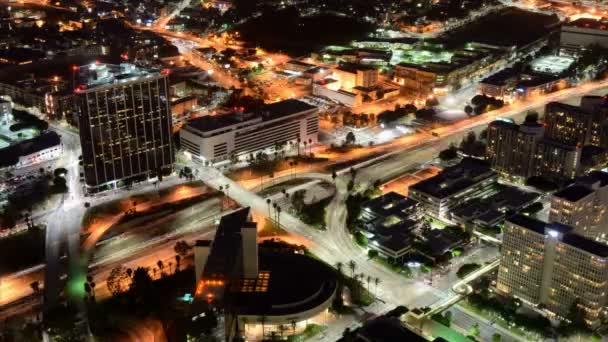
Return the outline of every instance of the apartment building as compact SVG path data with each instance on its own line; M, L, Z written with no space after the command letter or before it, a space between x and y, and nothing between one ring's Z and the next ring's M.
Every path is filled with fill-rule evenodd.
M545 134L546 138L565 144L582 146L589 145L600 146L600 142L602 123L607 119L606 112L597 110L591 110L594 106L585 102L585 107L574 106L562 103L554 102L546 104L545 111Z
M549 216L550 221L572 226L577 234L606 243L608 228L608 173L597 171L593 171L587 175L579 177L573 184L553 194L551 202L551 208Z
M543 126L536 122L526 122L521 125L502 120L497 120L489 124L487 132L487 146L486 155L490 162L493 169L501 175L517 179L525 179L529 177L533 174L534 166L534 157L536 150L536 144L542 138L543 132Z
M558 223L547 223L522 215L515 215L506 220L501 251L501 258L496 287L498 294L518 298L527 304L542 308L552 318L565 319L576 305L584 313L586 322L593 327L598 326L606 313L608 284L608 246L599 243L574 233L574 228Z
M571 179L580 175L582 171L581 164L581 146L577 145L570 145L547 139L543 139L537 143L533 164L534 164L533 176L541 176L559 182L565 179Z
M224 115L208 116L199 117L188 121L180 131L180 139L182 147L198 162L213 164L227 160L233 156L244 157L265 150L269 152L281 145L289 143L296 144L305 142L309 145L317 143L319 127L318 108L301 101L291 99L267 105L257 112L251 113L236 112Z

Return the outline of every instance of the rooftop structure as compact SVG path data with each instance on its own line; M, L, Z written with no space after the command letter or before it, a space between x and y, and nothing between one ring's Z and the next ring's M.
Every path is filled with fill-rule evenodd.
M538 58L531 62L530 65L531 68L534 72L552 75L558 75L568 70L575 61L574 57L566 56L560 56L552 55Z

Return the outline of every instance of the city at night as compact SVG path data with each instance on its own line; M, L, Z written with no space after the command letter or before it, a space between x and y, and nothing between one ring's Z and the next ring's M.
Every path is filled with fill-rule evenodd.
M0 342L419 342L608 342L608 0L0 0Z

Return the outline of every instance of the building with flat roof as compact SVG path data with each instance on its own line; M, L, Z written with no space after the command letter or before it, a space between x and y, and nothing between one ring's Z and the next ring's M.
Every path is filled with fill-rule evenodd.
M277 147L292 143L296 144L306 142L310 145L317 143L319 127L318 108L301 101L292 99L266 105L261 109L252 113L235 112L223 115L205 116L190 120L183 126L180 132L180 143L196 162L213 164L230 159L233 155L240 158L262 151L274 151Z
M223 309L226 341L233 341L245 336L247 331L263 323L264 339L279 333L281 326L288 325L293 328L288 333L299 334L305 328L307 320L326 312L333 301L338 286L335 271L325 264L311 257L291 251L259 248L257 242L257 224L251 221L250 208L244 208L225 215L221 219L213 241L198 241L194 248L197 281L195 296L196 300L204 300Z
M608 113L600 110L594 111L589 111L582 107L556 102L551 102L546 105L544 121L546 126L545 131L545 136L550 139L559 142L570 145L577 145L581 146L588 145L600 146L600 140L602 129L602 125L608 117Z
M544 138L537 143L533 164L535 169L532 175L546 178L554 181L560 183L566 180L574 178L578 176L582 173L581 162L582 149L580 146L570 145Z
M497 173L493 171L488 163L479 159L469 158L464 158L459 164L446 168L437 175L412 185L409 189L409 194L411 198L419 202L421 206L428 215L441 219L448 219L448 213L458 205L473 198L487 196L492 194L498 177Z
M80 138L82 150L85 185L88 192L96 192L122 186L130 182L161 176L170 172L175 161L172 146L172 122L166 74L145 70L130 64L111 65L94 63L79 68L75 71L77 84L75 96L79 111Z
M360 226L370 238L369 248L378 251L380 256L391 261L402 261L404 257L412 251L414 240L412 236L412 232L420 227L420 218L421 214L417 201L406 197L395 192L390 192L363 203L361 213L359 217Z
M588 325L597 327L607 312L608 298L606 294L608 287L608 246L599 243L574 233L574 228L558 223L547 223L522 215L514 215L507 220L503 232L503 243L501 249L501 259L496 286L497 292L506 296L518 298L527 304L543 309L550 318L566 319L574 306L584 314L584 318Z
M498 120L490 123L487 130L487 139L486 156L494 170L504 176L516 179L525 179L531 176L534 172L533 165L537 142L542 139L544 129L542 125L536 122L525 122L521 125L502 120Z
M60 137L55 131L47 131L38 136L31 139L24 140L4 148L0 149L0 168L18 168L30 166L43 162L59 158L63 152L63 148Z
M608 236L608 173L597 171L593 171L588 174L577 178L574 184L568 186L558 191L552 195L549 219L552 222L557 222L571 226L575 229L576 233L585 237L603 242L607 242Z
M560 45L565 49L571 51L575 51L589 46L595 44L597 44L605 48L608 48L608 23L605 19L599 20L588 18L581 18L562 25L560 36Z

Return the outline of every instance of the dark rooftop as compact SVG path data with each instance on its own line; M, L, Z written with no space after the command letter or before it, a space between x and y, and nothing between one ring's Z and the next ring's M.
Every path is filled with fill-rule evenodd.
M231 276L243 266L237 265L237 261L241 253L241 228L248 220L250 213L250 208L246 207L221 217L212 246L211 251L208 257L203 274L205 278L212 278L216 275L225 276Z
M602 187L608 185L608 173L600 171L591 171L586 175L579 177L576 179L576 183L580 184L584 184L590 187L591 186L595 183L599 182L599 185Z
M547 223L525 215L520 214L516 214L507 218L507 221L513 223L517 225L531 230L540 234L545 234L545 228L547 225Z
M587 196L593 192L593 190L587 187L582 185L574 184L563 189L555 193L554 196L564 199L570 202L575 202Z
M353 63L341 63L336 69L347 72L351 73L355 73L360 70L365 71L369 70L373 70L376 68L366 65L359 64Z
M598 242L586 238L580 235L574 234L568 234L564 236L562 241L565 243L587 252L604 258L608 257L608 246Z
M418 202L395 192L390 192L365 202L361 206L374 214L379 216L386 217L401 213L417 205Z
M286 100L266 105L257 112L249 113L236 112L220 115L209 115L196 118L188 121L188 125L199 131L207 132L237 124L243 122L256 119L261 117L263 121L267 121L317 108L304 102L293 99Z
M505 85L509 79L517 78L519 74L515 69L511 68L505 68L500 71L485 78L480 82L482 83L494 85L499 86Z
M49 148L61 144L60 137L55 131L48 131L43 133L39 136L31 139L25 140L13 145L0 149L0 167L6 167L14 165L19 162L19 157L24 156Z
M253 292L243 292L239 286L232 288L231 297L233 305L240 314L263 315L267 316L296 314L316 307L328 299L336 291L336 274L329 266L308 256L294 253L260 252L259 267L260 274L267 274L268 283L266 291Z
M430 178L417 183L410 187L411 190L419 191L438 198L442 198L450 196L473 185L479 181L485 179L494 174L487 162L473 158L464 158L459 164L446 168L436 176ZM477 178L482 176L482 179Z
M411 342L421 342L427 340L405 327L398 318L382 316L368 322L359 330L358 334L362 336L365 341L374 342L394 342L398 341Z

